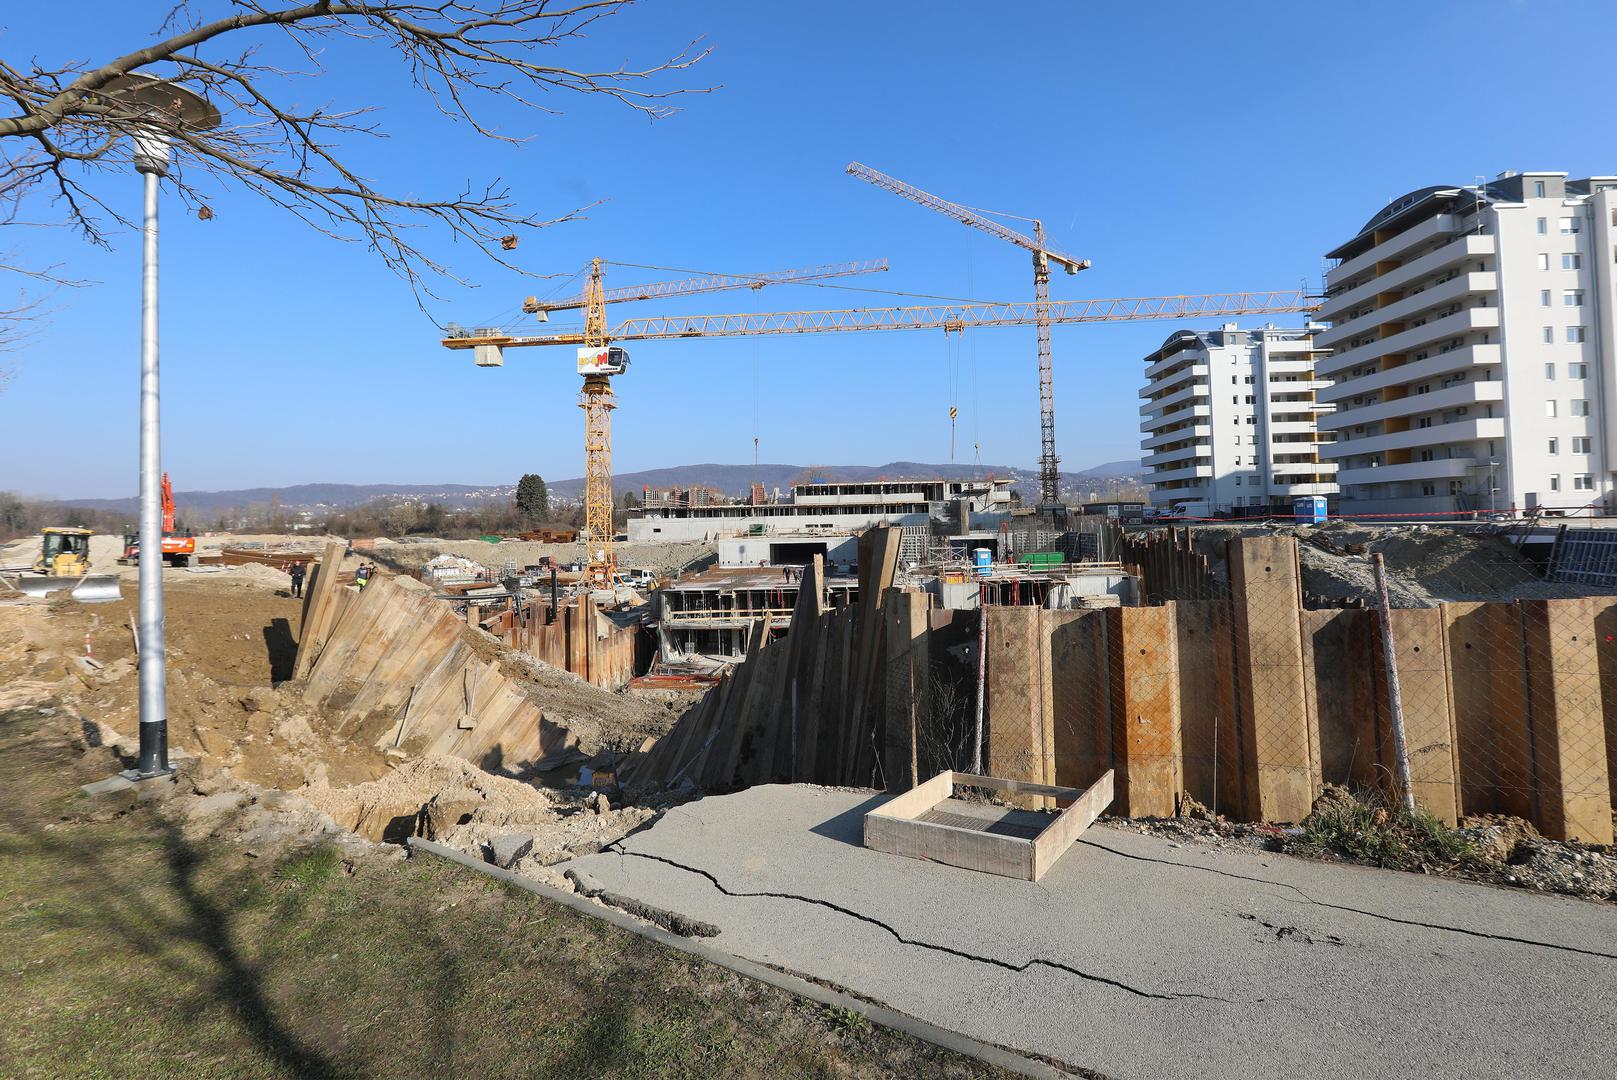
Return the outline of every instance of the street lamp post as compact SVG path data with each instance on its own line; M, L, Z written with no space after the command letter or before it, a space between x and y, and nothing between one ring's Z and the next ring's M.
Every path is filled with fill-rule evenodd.
M140 496L138 598L140 730L138 764L130 778L146 779L171 773L168 757L166 701L166 651L162 584L163 546L160 481L160 413L158 343L158 227L159 181L168 174L172 133L180 127L201 131L218 126L221 115L204 99L178 85L139 75L124 75L110 83L106 93L119 104L135 104L141 117L133 136L135 165L143 179L143 230L141 324L139 491Z

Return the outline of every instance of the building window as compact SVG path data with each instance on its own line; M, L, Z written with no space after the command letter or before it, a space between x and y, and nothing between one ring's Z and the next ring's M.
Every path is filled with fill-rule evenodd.
M1540 295L1541 299L1541 306L1551 306L1551 290L1546 289L1541 291Z
M1554 343L1554 338L1553 327L1547 326L1542 328L1542 338L1544 343Z
M1239 395L1232 395L1232 404L1240 404L1240 399Z
M1566 341L1569 343L1582 343L1586 341L1586 334L1585 327L1581 326L1570 326L1566 328Z
M1428 428L1432 425L1432 421L1431 417L1419 417L1416 423L1417 428Z
M1564 217L1559 219L1559 232L1564 235L1578 234L1581 230L1581 223L1579 218L1575 217Z
M1541 181L1534 181L1534 196L1540 198L1545 197L1545 182Z
M1421 492L1423 496L1431 496L1435 495L1435 485L1428 483L1422 484Z
M1574 477L1574 489L1580 491L1591 491L1594 489L1593 478L1591 474L1576 474Z
M1552 437L1548 439L1548 452L1550 455L1554 455L1558 454L1558 438Z
M1249 405L1255 404L1255 395L1245 395L1245 403Z
M1583 290L1563 290L1563 304L1566 306L1581 306L1583 303Z
M1587 454L1591 452L1591 438L1584 436L1577 436L1572 438L1571 443L1572 452L1578 454Z
M1550 269L1550 258L1548 253L1540 253L1538 256L1538 268L1542 271L1546 271Z
M1561 261L1562 270L1576 270L1581 269L1581 255L1577 253L1563 253Z
M1545 378L1551 381L1555 380L1555 363L1545 363L1544 368Z
M1545 415L1549 418L1554 418L1558 415L1557 408L1557 402L1553 399L1545 400Z
M1589 410L1589 404L1587 399L1575 399L1571 401L1571 415L1575 417L1586 417L1590 415Z
M1568 365L1569 377L1573 379L1586 379L1588 376L1588 365L1585 363L1573 363Z
M1539 235L1545 235L1547 232L1547 219L1544 217L1538 217L1536 223L1536 230Z
M1549 478L1549 490L1553 492L1560 492L1560 474L1551 474Z

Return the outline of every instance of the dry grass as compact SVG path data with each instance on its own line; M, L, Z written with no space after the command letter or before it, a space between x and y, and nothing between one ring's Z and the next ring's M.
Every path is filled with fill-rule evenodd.
M57 719L20 709L0 716L0 791L8 826L0 836L0 977L7 989L7 1020L0 1028L0 1060L8 1077L264 1077L423 1076L540 1077L990 1076L997 1071L889 1031L862 1024L439 860L346 859L333 847L293 848L252 860L238 844L189 838L160 808L142 807L117 817L97 810L77 792L77 784L106 775L111 765L101 752L85 753Z

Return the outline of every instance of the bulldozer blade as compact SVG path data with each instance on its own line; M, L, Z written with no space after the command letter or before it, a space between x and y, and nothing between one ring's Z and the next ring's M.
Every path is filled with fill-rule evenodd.
M72 590L71 595L73 599L81 603L96 603L114 601L121 599L119 576L113 575L87 575L79 580Z
M40 598L67 590L72 599L85 603L105 602L120 599L119 579L112 575L94 575L77 578L52 577L28 574L6 579L17 591L29 597Z
M53 592L73 588L80 579L30 575L21 575L14 579L16 590L29 597L43 597Z

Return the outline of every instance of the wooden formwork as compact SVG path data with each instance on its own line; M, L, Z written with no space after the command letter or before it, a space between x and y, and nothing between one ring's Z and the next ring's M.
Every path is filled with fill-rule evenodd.
M1068 788L951 771L945 771L864 816L864 845L870 849L1028 881L1038 881L1112 801L1114 775L1109 769L1088 789ZM1056 816L962 801L954 798L955 789L965 786L988 789L1014 796L1029 796L1071 802Z

